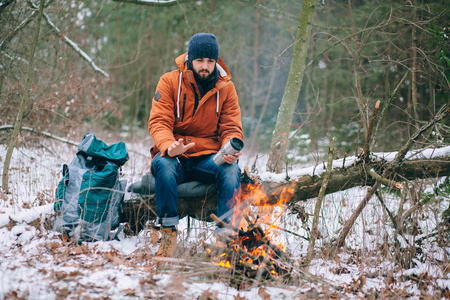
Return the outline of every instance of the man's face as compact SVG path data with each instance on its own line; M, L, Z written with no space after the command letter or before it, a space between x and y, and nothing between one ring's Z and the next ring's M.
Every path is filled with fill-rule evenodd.
M213 72L215 68L215 63L217 62L213 59L207 58L199 58L192 61L192 67L194 72L201 81L207 81L212 75L213 77Z

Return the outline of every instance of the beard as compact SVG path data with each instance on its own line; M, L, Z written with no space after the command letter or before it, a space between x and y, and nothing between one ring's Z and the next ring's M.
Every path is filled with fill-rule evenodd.
M205 83L211 81L214 76L214 71L212 72L206 69L201 69L197 71L195 70L193 71L195 79L198 83ZM202 73L201 75L201 72L205 72L205 71L208 73Z

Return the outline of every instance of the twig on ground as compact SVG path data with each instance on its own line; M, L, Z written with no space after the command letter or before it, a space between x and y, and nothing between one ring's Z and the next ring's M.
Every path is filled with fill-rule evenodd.
M299 234L286 229L278 226L276 225L270 225L274 228L281 230L285 232L301 238L307 241L309 241L309 238L303 236Z

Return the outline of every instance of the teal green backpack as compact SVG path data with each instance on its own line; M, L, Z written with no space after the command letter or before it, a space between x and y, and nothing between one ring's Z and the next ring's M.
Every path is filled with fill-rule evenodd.
M86 241L111 240L111 230L118 228L124 193L128 181L119 179L121 168L129 158L125 144L122 142L109 146L95 137L94 133L88 133L83 138L78 147L76 158L68 165L63 165L63 179L59 182L56 192L56 201L53 208L57 214L53 222L54 229L75 238L77 242Z

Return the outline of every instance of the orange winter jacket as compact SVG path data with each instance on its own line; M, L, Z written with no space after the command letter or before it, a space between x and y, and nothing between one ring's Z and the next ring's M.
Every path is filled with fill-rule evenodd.
M152 107L148 123L149 131L156 145L151 150L152 156L160 152L163 157L171 144L182 137L185 145L194 141L195 145L181 156L186 157L195 157L215 153L233 137L243 139L243 131L241 121L241 114L237 94L228 69L220 56L216 65L219 72L219 77L213 89L208 92L200 99L197 109L194 114L195 91L200 98L200 93L194 78L193 72L187 68L187 52L175 60L179 69L166 73L161 77L156 89L156 93L152 101Z

